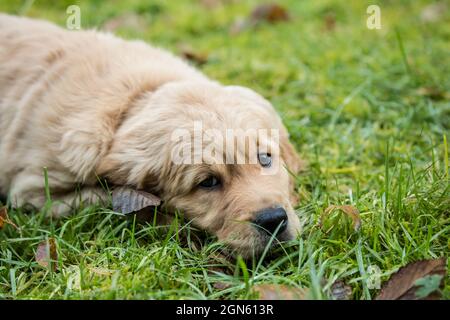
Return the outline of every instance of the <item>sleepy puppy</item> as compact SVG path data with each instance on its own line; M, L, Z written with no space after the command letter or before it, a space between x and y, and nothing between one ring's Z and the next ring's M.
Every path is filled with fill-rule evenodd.
M270 103L252 90L237 86L222 86L169 53L139 41L124 41L109 34L92 31L69 32L47 22L0 14L0 193L8 194L14 206L30 204L38 208L45 204L43 168L48 169L48 181L54 203L51 212L55 217L69 214L74 206L109 200L109 195L97 182L103 178L113 185L128 186L158 195L169 212L179 210L196 226L216 236L237 253L247 257L262 252L274 232L281 241L295 238L300 228L299 220L292 207L291 198L294 186L289 171L296 173L302 164L288 138L288 133ZM238 142L243 132L248 133L243 144ZM261 136L259 132L275 132Z

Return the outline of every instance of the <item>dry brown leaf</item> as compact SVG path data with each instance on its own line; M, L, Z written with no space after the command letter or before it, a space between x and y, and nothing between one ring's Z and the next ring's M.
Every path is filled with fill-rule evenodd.
M180 49L180 54L186 59L199 65L202 65L208 62L208 55L204 53L196 52L190 47L186 45L181 45L179 51Z
M286 9L281 6L277 4L264 4L258 6L253 10L248 18L237 18L230 27L229 31L231 35L237 35L245 30L255 26L262 22L277 23L275 22L286 21L290 19L289 15Z
M57 264L58 256L57 251L56 242L54 238L48 238L48 239L40 243L37 248L35 256L35 259L38 264L46 268L48 268L50 264L52 269L52 270L56 272L57 266L56 262Z
M275 3L265 4L257 6L251 13L251 20L256 23L258 22L265 21L272 23L275 23L281 21L285 21L289 20L289 14L285 8Z
M331 297L335 300L347 300L351 299L352 291L351 287L340 280L333 283L331 287Z
M446 258L439 258L441 259L428 260L424 260L411 263L401 268L394 274L391 277L383 286L379 294L376 298L376 300L415 300L419 299L416 294L420 287L415 284L417 280L428 276L437 275L442 276L440 285L443 286L446 272ZM421 299L440 299L440 293L436 291Z
M224 290L231 287L231 284L219 281L220 282L215 282L213 285L214 288L218 290Z
M118 187L113 191L112 196L112 200L113 210L126 215L127 214L135 213L143 209L150 207L154 207L158 206L161 202L159 198L151 194L141 190L137 190L126 187Z
M450 99L450 93L448 92L443 91L435 87L421 87L417 89L416 93L420 96L424 96L429 98L433 100L439 100Z
M9 218L7 213L7 209L6 207L2 207L1 209L0 207L0 229L2 229L4 225L5 225L7 220L9 220Z
M1 229L7 224L8 224L16 228L17 229L19 229L16 224L13 223L10 219L8 215L7 206L6 208L5 206L0 208L0 229Z
M253 290L259 294L259 300L303 300L307 299L308 289L300 289L295 287L291 287L286 285L268 284L262 284L260 285L254 285Z
M331 13L329 14L327 14L324 18L324 26L326 31L330 32L334 30L335 30L336 24L336 19L335 14Z
M331 213L336 210L339 210L343 212L351 218L353 222L353 227L355 231L358 231L361 226L361 220L359 211L356 207L349 205L332 205L325 209L325 210L321 216L320 221L321 219L321 225L322 225L325 218L325 217Z

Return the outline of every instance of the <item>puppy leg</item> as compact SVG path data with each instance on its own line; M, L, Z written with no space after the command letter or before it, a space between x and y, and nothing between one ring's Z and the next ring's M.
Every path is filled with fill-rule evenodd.
M295 175L302 171L306 165L305 161L301 159L294 147L287 138L283 138L281 142L281 153L284 160L286 164L287 168L291 173ZM290 196L291 203L295 206L299 203L300 200L297 192L295 188L295 178L290 174L289 182L291 191Z
M82 205L91 205L98 204L107 205L110 201L110 197L106 191L99 187L84 187L77 191L68 193L63 195L58 195L52 196L52 200L51 215L55 217L67 216L74 210Z
M109 204L109 196L107 192L100 187L92 186L86 186L76 191L64 191L67 190L73 190L73 186L63 185L55 180L55 172L49 178L49 183L50 195L52 202L52 206L49 214L55 217L65 216L70 214L74 209L82 204L88 205L100 203L105 204ZM42 174L37 174L28 170L20 173L14 178L10 191L10 198L14 207L20 207L29 204L37 208L43 208L46 202L46 198L44 184L44 179Z
M98 187L85 187L76 192L72 192L65 194L51 195L51 200L52 204L49 213L52 217L61 217L70 215L78 207L82 205L91 205L98 204L107 205L109 202L109 196L104 190ZM45 206L46 198L42 189L36 190L28 190L19 197L21 199L26 199L26 201L16 201L16 206L19 205L30 204L37 208L41 208Z
M40 208L44 206L45 201L44 179L42 174L38 174L29 169L19 172L13 179L9 191L9 196L13 207L21 207L27 204L30 204L36 208Z

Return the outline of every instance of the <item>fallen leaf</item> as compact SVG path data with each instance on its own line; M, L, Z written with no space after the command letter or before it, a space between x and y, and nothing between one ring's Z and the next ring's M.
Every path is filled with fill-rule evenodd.
M214 288L218 290L224 290L231 287L231 284L219 281L220 282L215 282L213 285Z
M418 95L427 97L433 100L439 100L450 99L450 93L446 92L443 91L435 87L420 87L422 88L418 88L416 92Z
M253 10L248 18L238 17L233 23L230 27L229 33L232 35L237 35L245 30L255 26L262 22L277 23L275 22L286 21L290 19L289 15L286 9L277 4L264 4L258 6Z
M112 202L113 210L126 215L137 212L143 209L150 207L154 207L158 206L161 202L159 198L147 192L126 187L118 187L113 191L112 196Z
M336 210L339 210L343 212L351 218L353 222L353 227L355 231L359 230L361 226L361 221L359 211L356 207L349 205L332 205L325 209L325 210L321 216L320 219L320 223L322 226L324 218L331 213Z
M331 13L328 13L324 18L324 22L325 30L329 32L333 31L335 29L336 25L336 19L335 14Z
M192 48L186 45L181 45L179 51L180 49L180 54L186 59L199 65L202 65L208 62L208 55L204 53L195 52Z
M340 280L333 283L331 287L331 297L335 300L347 300L351 299L352 291L351 287Z
M418 299L434 300L440 298L440 292L437 290L444 285L444 280L446 273L446 258L439 258L441 259L423 260L411 263L399 269L383 286L376 300L420 300ZM439 280L436 276L439 276Z
M0 229L1 229L7 224L12 226L16 228L17 229L19 229L16 224L13 223L10 219L8 215L7 207L1 207L0 210Z
M1 209L0 207L0 229L4 228L3 227L7 222L5 221L9 220L8 214L7 213L7 209L6 207L2 207Z
M259 285L254 285L253 290L259 294L259 300L305 300L307 296L308 290L306 289L302 289L285 285L269 284L263 284Z
M48 239L40 243L37 248L35 256L35 259L38 264L46 268L50 265L52 270L56 271L57 267L56 263L58 259L57 251L56 246L56 242L54 238L48 238Z
M251 21L256 22L266 21L272 23L289 20L289 14L285 8L275 3L269 4L263 4L258 6L252 11L251 16Z

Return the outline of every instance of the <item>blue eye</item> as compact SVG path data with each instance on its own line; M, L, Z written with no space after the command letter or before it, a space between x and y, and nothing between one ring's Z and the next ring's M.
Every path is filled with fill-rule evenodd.
M262 167L270 167L272 163L272 161L271 154L265 153L261 153L259 154L258 155L258 159Z
M200 182L199 186L207 189L213 188L220 185L221 183L219 179L218 178L214 176L211 176Z

